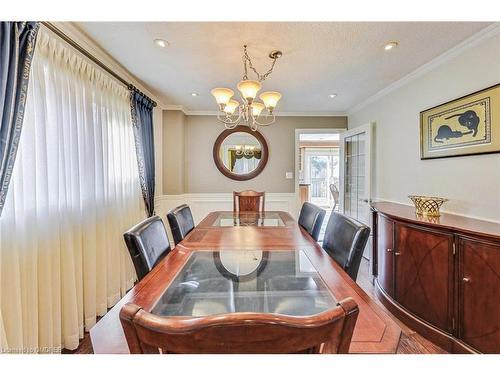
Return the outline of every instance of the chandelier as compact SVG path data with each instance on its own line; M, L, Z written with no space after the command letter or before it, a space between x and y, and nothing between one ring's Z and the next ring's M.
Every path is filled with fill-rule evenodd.
M260 75L254 67L250 58L247 52L247 45L244 45L243 63L244 67L244 74L237 87L241 97L242 103L231 98L234 96L234 91L228 88L215 88L210 91L215 98L219 108L217 119L223 123L227 129L232 129L242 123L246 123L253 131L257 130L258 126L268 126L275 122L274 110L282 95L279 92L273 91L262 92L259 97L263 102L255 101L257 94L262 87L261 82L265 80L272 72L278 58L282 56L282 51L273 51L268 55L272 60L271 66L265 74ZM250 80L248 77L248 67L257 75L257 80ZM266 109L265 114L262 113Z

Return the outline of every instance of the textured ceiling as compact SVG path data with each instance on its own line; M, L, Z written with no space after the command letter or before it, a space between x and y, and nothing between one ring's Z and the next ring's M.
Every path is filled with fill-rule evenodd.
M229 87L237 91L235 86L242 76L242 45L246 43L255 66L261 73L267 70L271 61L267 56L271 50L278 49L283 51L283 57L277 61L274 73L263 83L263 90L278 90L284 95L277 109L286 112L326 113L347 110L486 27L489 23L463 22L355 22L351 23L339 22L254 22L223 23L197 22L133 22L129 23L107 22L85 22L75 24L92 38L113 57L160 96L165 104L180 105L191 111L211 111L216 109L215 102L209 91L214 87ZM392 40L398 41L400 46L389 52L384 52L383 45ZM156 38L167 39L171 45L167 48L159 48L152 42ZM337 93L338 97L331 99L329 93ZM191 97L192 92L200 93L198 97Z

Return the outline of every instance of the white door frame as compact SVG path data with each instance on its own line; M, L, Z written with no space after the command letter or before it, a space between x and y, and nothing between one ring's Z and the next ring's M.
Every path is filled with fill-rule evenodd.
M295 174L294 176L296 209L294 215L297 218L300 210L299 180L299 138L300 134L340 134L340 138L343 133L348 130L345 128L324 128L314 129L308 128L304 129L298 128L295 131L295 141L294 145L295 161Z
M339 189L340 193L339 212L344 213L344 199L345 191L344 180L345 160L344 139L358 134L365 133L366 135L365 150L366 159L365 166L365 194L369 204L371 201L372 169L372 145L373 139L372 139L374 123L369 123L367 124L350 129L340 135L340 178Z

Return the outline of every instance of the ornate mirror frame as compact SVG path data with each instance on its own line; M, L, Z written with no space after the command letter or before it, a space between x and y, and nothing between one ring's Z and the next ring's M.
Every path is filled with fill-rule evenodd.
M267 142L261 133L257 131L252 131L248 126L241 125L231 129L224 130L216 139L213 149L213 157L215 164L220 172L227 177L234 180L241 181L249 180L259 175L265 167L267 163L269 154ZM230 135L238 132L242 132L247 133L253 136L258 140L262 147L262 157L256 169L249 173L245 174L237 174L232 172L226 168L223 161L219 157L219 150L224 140Z

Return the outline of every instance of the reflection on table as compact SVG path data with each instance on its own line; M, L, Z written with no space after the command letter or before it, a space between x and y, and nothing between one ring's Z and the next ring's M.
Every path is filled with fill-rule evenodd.
M304 253L293 251L279 251L269 252L257 250L253 251L227 250L229 251L195 251L152 310L154 314L165 316L200 316L236 312L258 312L297 316L307 316L322 312L336 306L336 301Z
M265 212L261 213L251 212L241 212L237 213L227 212L221 212L216 219L213 224L213 226L221 227L242 226L249 226L272 227L280 227L285 226L285 224L280 216L277 212Z

